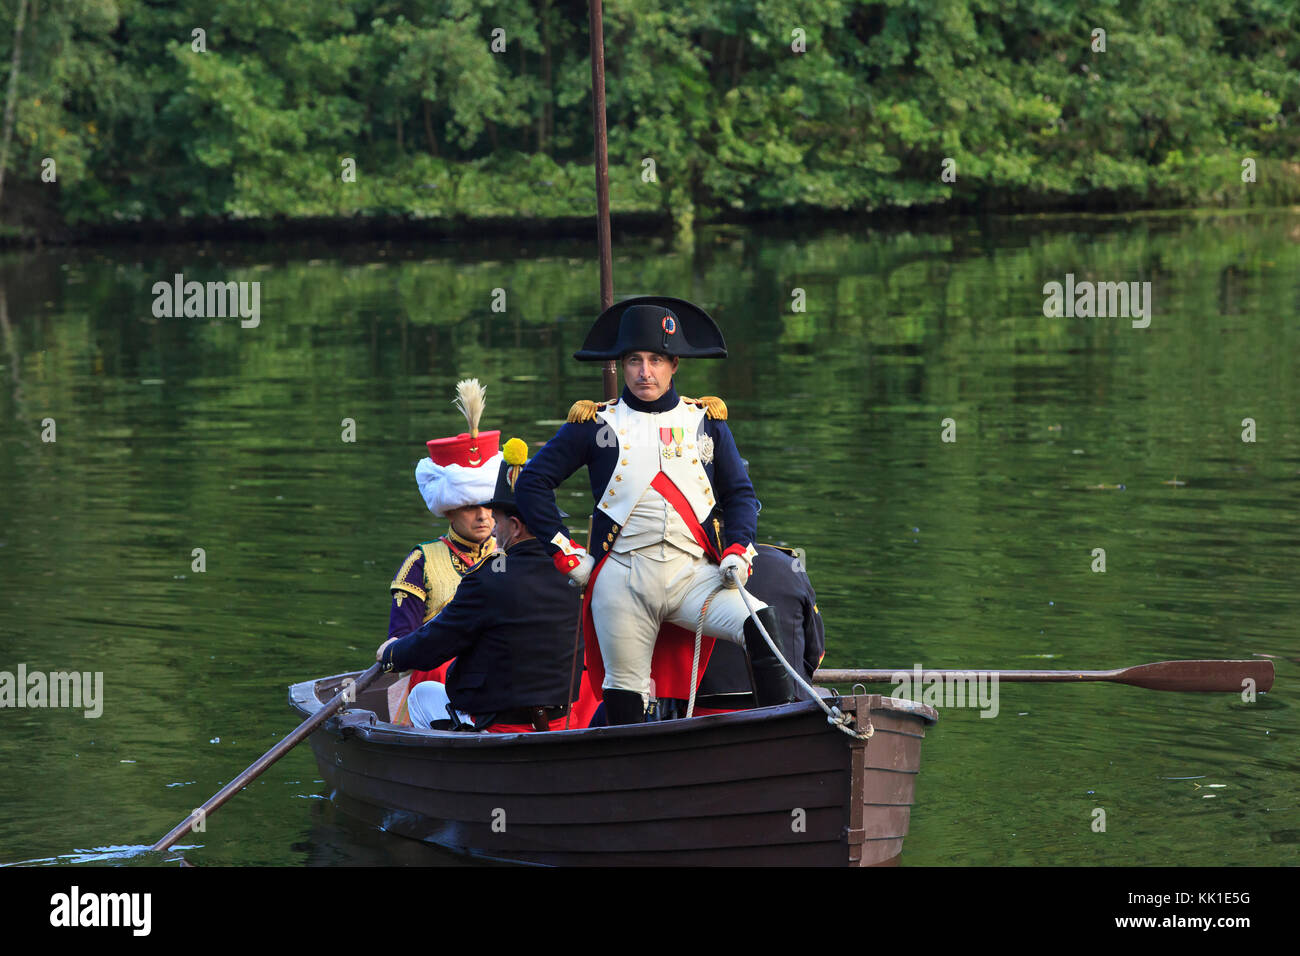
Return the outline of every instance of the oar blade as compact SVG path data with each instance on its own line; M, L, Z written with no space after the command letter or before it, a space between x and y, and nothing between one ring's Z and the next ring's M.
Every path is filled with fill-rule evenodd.
M1117 682L1152 690L1241 693L1246 690L1265 692L1272 688L1274 680L1274 667L1271 661L1259 660L1174 660L1141 665L1122 670L1115 678Z

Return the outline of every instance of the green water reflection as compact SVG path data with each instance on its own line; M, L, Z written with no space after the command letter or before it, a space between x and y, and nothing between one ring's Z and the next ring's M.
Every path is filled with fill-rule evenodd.
M658 291L702 302L725 328L731 358L682 363L679 391L723 396L761 499L760 538L805 548L828 632L827 665L1104 668L1172 658L1272 656L1279 687L1256 704L1228 695L1163 694L1110 685L1001 686L998 717L950 708L926 742L905 864L1263 864L1300 862L1297 588L1300 401L1300 215L1277 214L971 222L890 234L715 228L684 252L651 238L619 240L615 271L619 295ZM409 548L432 529L411 475L426 439L458 431L452 385L471 374L488 384L487 425L536 443L550 436L575 398L600 398L598 369L570 360L591 318L597 274L587 242L326 248L270 245L56 250L0 258L0 669L104 671L104 713L0 709L0 861L69 860L76 850L150 843L293 726L284 688L298 679L364 666L386 629L387 582ZM213 818L194 860L209 863L447 862L445 857L351 824L323 800L312 756L301 747ZM151 286L179 271L188 279L261 281L261 325L247 330L234 319L154 319ZM1042 285L1070 273L1083 281L1152 281L1155 313L1145 330L1123 318L1045 319ZM590 505L581 474L560 492L565 510L585 516ZM1093 548L1106 549L1106 573L1093 573ZM55 419L57 442L40 440L45 418ZM1257 442L1241 441L1244 418L1256 422ZM494 289L506 290L506 313L492 311ZM945 418L955 420L956 442L940 440ZM1106 832L1092 832L1095 808L1106 810ZM790 311L796 288L805 291L807 311ZM194 548L204 549L206 572L192 570ZM357 441L340 440L350 417Z

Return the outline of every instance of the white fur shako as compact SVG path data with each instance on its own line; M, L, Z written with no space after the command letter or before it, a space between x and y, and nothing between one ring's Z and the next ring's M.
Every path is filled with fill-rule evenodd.
M504 461L503 453L499 452L480 466L471 468L454 463L446 466L438 465L426 456L418 462L415 471L417 484L428 509L437 517L445 517L448 511L490 500L493 496L501 465Z
M636 411L620 400L597 412L596 418L611 429L618 442L618 459L598 505L617 525L623 525L637 502L661 469L685 497L699 522L703 522L715 505L713 490L704 469L699 439L707 410L682 400L672 410L656 413ZM682 428L681 457L676 456L677 441L673 441L667 446L661 441L660 428ZM674 453L670 457L663 457L665 446Z

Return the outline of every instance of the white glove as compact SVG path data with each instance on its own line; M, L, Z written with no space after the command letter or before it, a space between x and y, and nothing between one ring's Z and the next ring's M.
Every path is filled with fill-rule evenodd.
M723 586L732 589L739 588L749 577L749 565L741 555L733 553L724 557L719 567Z
M569 577L580 589L585 587L595 566L596 562L589 552L581 551L579 564L567 573Z
M557 532L550 541L560 550L551 558L557 569L567 574L571 581L579 588L585 587L596 562L587 550L565 536L563 532Z

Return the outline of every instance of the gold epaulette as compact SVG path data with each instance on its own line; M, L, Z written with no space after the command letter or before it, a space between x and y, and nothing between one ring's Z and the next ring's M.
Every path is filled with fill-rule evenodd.
M599 403L588 400L577 400L571 407L566 419L567 423L581 423L593 420L597 411L603 410L609 403L604 401Z
M717 420L726 420L728 416L727 408L723 400L716 396L702 396L698 398L684 398L688 402L706 408L708 417Z

